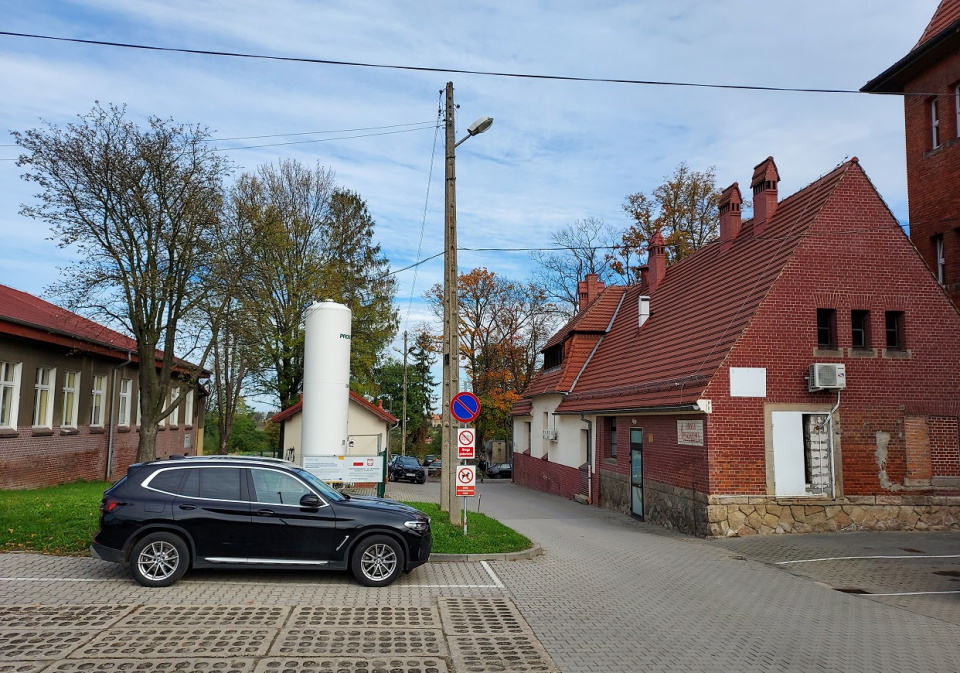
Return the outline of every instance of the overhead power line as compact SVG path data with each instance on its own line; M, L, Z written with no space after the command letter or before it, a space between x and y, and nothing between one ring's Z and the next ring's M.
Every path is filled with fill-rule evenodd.
M163 52L301 63L368 68L451 74L460 74L527 79L578 82L702 88L759 91L837 94L864 94L860 90L844 89L785 87L657 80L648 80L537 74L501 71L490 71L391 64L258 54L212 50L189 49L117 42L0 31L0 35L90 45Z

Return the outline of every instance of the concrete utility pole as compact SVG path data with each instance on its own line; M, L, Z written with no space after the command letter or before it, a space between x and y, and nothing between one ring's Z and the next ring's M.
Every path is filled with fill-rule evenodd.
M452 81L446 84L445 111L445 145L446 149L445 178L444 292L443 307L444 324L442 397L441 456L442 463L440 504L441 510L449 512L451 524L460 525L461 515L456 505L456 469L459 462L456 449L458 425L450 412L450 403L459 391L459 310L457 289L458 277L457 254L455 162L455 147L471 137L487 130L493 123L492 117L483 117L475 121L468 129L468 135L457 142L455 136L455 110Z
M442 382L441 481L440 509L448 512L452 523L459 524L459 512L452 505L455 501L455 490L456 456L453 449L453 436L456 426L450 410L451 399L459 392L459 361L457 273L456 191L455 178L455 113L453 83L447 82L445 94L445 202L444 257L443 343Z
M406 455L405 449L407 432L407 359L408 352L407 341L407 330L404 331L403 360L403 388L402 417L401 455Z

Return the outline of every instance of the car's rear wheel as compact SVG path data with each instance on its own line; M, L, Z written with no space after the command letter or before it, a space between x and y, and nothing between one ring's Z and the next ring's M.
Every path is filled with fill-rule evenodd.
M422 476L416 480L416 483L421 484L425 483L426 479L426 476Z
M189 553L186 542L177 534L166 532L157 532L145 536L133 548L129 563L134 578L139 584L149 587L163 587L172 585L183 576L189 566Z
M374 587L387 586L395 581L402 572L404 565L404 556L403 551L399 543L390 537L383 535L375 535L361 541L353 553L351 564L351 569L355 577L361 585Z

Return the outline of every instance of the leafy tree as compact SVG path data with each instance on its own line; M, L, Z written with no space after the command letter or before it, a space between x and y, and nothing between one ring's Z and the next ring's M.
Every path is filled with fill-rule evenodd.
M617 251L620 257L611 259L611 267L635 283L639 276L639 266L631 266L628 261L643 254L650 238L656 231L660 231L665 240L668 264L680 260L716 239L719 225L718 207L720 192L716 187L715 167L710 167L705 171L692 171L683 161L662 184L655 188L650 196L640 192L627 196L623 208L634 222L624 233Z
M563 249L549 252L538 251L531 254L532 259L540 266L534 273L534 279L547 300L552 301L564 317L569 318L576 314L579 307L578 282L588 274L597 274L600 280L606 283L618 280L607 264L608 252L617 245L618 235L599 218L587 217L551 234L552 246Z
M392 306L396 282L387 274L388 261L373 239L375 225L363 200L355 193L335 187L332 173L317 166L313 171L290 159L277 165L262 165L254 175L243 174L235 187L231 206L248 233L250 262L241 295L255 333L261 336L253 346L259 368L253 375L261 391L275 395L282 409L297 402L303 386L304 319L306 311L314 300L330 299L347 305L353 312L351 359L352 385L359 392L368 392L377 355L396 332L396 316Z
M151 117L143 129L125 117L125 107L98 105L64 129L52 124L13 135L24 151L17 164L28 169L23 178L39 185L38 204L21 206L21 214L48 222L61 247L75 247L81 260L65 270L65 280L51 288L70 308L122 326L137 342L139 397L141 424L137 454L139 462L156 458L157 424L174 409L167 402L169 389L185 376L194 384L201 371L175 359L176 346L185 338L184 330L218 284L221 244L223 181L231 167L207 142L210 133L204 128Z
M407 367L407 446L412 450L424 443L429 433L430 421L434 402L433 391L437 384L433 378L431 369L435 360L433 339L425 327L421 327L415 335L414 344L409 350L409 357ZM403 361L389 357L376 368L374 380L378 396L390 398L389 407L393 415L402 420L403 408Z

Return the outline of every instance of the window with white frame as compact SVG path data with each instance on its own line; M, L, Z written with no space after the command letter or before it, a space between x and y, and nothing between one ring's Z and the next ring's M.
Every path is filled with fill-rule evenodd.
M185 425L193 425L194 405L194 390L190 389L185 396L184 409L184 421Z
M33 423L33 427L52 428L53 422L53 391L56 378L56 369L49 367L37 367L36 373Z
M128 427L130 420L131 389L132 385L131 379L127 378L121 378L119 388L119 405L117 422L120 427Z
M67 371L64 376L62 418L61 426L67 428L77 428L78 416L80 372Z
M136 425L139 427L141 423L140 395L138 390L135 409L136 409Z
M94 375L91 398L91 410L90 425L93 427L103 427L105 414L106 386L106 376L102 375Z
M180 389L181 388L175 387L170 390L169 399L173 409L169 417L170 425L175 426L179 424Z
M942 234L933 237L935 257L935 263L936 267L935 271L938 281L941 285L946 283L946 263L944 251L944 238Z
M931 134L932 148L935 149L940 146L940 127L939 108L937 99L935 98L930 101Z
M0 428L7 429L16 429L18 420L21 363L14 363L0 360Z

